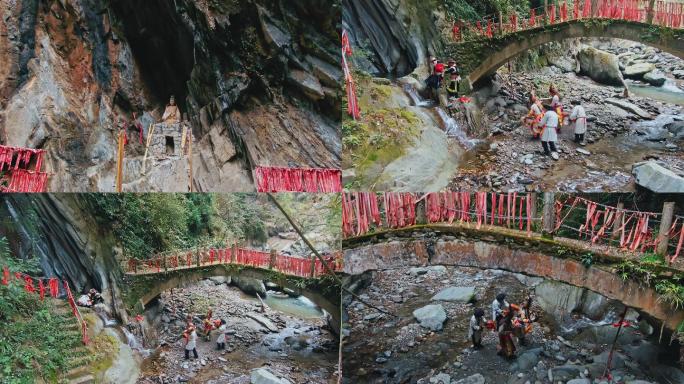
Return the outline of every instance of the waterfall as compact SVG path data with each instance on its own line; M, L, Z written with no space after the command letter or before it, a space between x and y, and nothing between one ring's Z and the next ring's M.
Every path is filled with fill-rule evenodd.
M462 146L469 150L473 148L477 144L478 140L469 138L465 132L461 129L458 123L441 108L437 106L436 110L445 127L445 130L448 137L456 138Z
M415 106L424 107L430 107L434 105L432 101L426 100L421 97L413 86L406 84L403 88Z
M150 353L150 349L145 349L133 333L131 333L125 326L120 328L126 337L128 346L132 349L138 351L144 358L148 357Z

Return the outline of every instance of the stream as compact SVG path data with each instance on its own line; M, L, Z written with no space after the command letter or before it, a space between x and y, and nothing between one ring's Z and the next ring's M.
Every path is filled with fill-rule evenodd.
M345 308L349 314L350 334L344 347L345 362L343 373L345 383L434 383L447 377L453 382L520 383L540 381L564 382L581 377L600 377L603 373L607 354L617 331L613 325L623 308L621 304L589 291L557 282L496 270L436 266L438 267L406 268L376 272L365 278L371 286L358 292L362 298L398 317L385 315L354 300ZM684 374L676 365L678 350L664 342L658 343L658 333L636 311L630 310L627 317L631 325L622 331L613 363L612 373L617 382L639 379L657 383L680 382ZM517 359L506 360L496 354L498 338L495 332L484 332L483 349L473 350L467 336L468 321L475 307L485 308L486 318L491 318L490 304L498 292L506 292L509 303L521 303L530 293L534 297L532 312L537 319L524 347L518 343ZM441 304L448 315L442 330L432 331L421 326L414 317L413 311L429 304ZM469 301L466 296L460 301L434 301L432 295L450 286L474 287L474 296Z
M236 382L249 383L254 369L263 368L278 377L285 378L293 383L331 383L337 360L337 341L327 325L326 312L304 296L291 296L279 291L269 290L263 298L264 309L259 299L235 287L210 280L204 280L185 287L162 293L157 303L145 310L145 344L137 331L131 332L125 327L121 328L130 348L142 357L141 374L138 383L162 383L184 381L192 383L211 383ZM228 331L225 351L217 351L215 341L217 333L212 331L211 342L205 341L201 334L201 320L209 307L213 308L214 317L226 320ZM198 330L197 348L199 359L184 360L181 334L184 327L185 313L192 313ZM144 349L143 345L155 346Z

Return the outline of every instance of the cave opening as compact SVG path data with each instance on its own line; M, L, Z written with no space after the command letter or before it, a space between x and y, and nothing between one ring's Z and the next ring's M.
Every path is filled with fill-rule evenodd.
M154 98L153 102L166 105L171 95L175 96L176 101L183 112L187 111L186 98L188 94L188 83L194 64L194 41L192 32L184 22L175 5L174 0L151 0L142 2L133 0L123 0L112 3L111 7L126 38L130 44L133 55L140 69L142 78Z
M168 155L174 155L175 151L174 138L171 136L165 136L165 153Z

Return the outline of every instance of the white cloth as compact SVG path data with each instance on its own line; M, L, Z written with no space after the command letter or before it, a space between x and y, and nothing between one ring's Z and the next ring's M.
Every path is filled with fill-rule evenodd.
M478 321L475 315L472 315L470 320L468 338L470 339L477 332L481 333L482 331L482 327Z
M535 103L534 105L533 103L530 109L534 114L536 116L542 114L544 114L543 113L540 107Z
M551 104L552 108L555 108L561 105L559 96L558 95L554 95L552 98Z
M555 111L547 111L544 115L539 125L545 127L540 141L548 141L557 142L557 135L556 128L558 127L559 117Z
M196 348L197 336L196 330L195 332L194 329L190 335L189 334L187 345L186 343L185 349L188 350L192 350Z
M502 315L503 310L509 308L509 304L508 302L504 300L505 301L501 304L498 300L495 299L492 303L492 319L496 321L497 315Z
M226 339L226 331L227 329L226 324L222 324L218 329L219 333L219 335L216 341L218 343L225 343Z
M92 302L90 299L89 295L82 295L78 298L77 303L80 306L86 307L90 307L92 306Z
M578 105L573 108L570 118L571 121L575 121L575 127L574 134L584 134L587 129L587 122L586 118L587 116L584 107L580 105Z

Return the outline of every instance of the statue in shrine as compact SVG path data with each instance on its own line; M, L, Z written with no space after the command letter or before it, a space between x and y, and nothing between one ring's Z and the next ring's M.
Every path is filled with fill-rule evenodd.
M175 97L172 95L170 98L169 104L166 107L164 113L162 117L162 122L166 124L175 124L181 122L181 114L179 109L175 102Z

